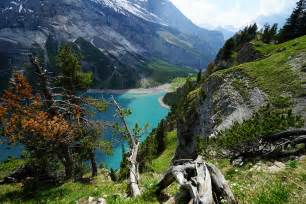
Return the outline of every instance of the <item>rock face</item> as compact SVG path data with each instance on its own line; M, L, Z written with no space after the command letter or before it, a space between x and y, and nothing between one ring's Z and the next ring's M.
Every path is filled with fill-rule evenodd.
M242 122L252 117L253 114L263 106L266 105L267 97L263 92L256 87L251 87L248 83L249 79L237 72L233 72L222 76L216 75L212 75L208 81L201 86L205 93L205 97L195 109L195 113L183 122L188 125L178 124L178 136L179 146L177 149L175 159L185 158L193 158L196 154L196 146L197 138L199 137L203 138L214 137L221 131L230 128L236 122Z
M231 127L236 122L242 122L250 118L258 109L266 104L266 95L256 87L249 86L247 78L237 72L235 73L231 73L225 76L221 77L216 76L203 85L204 90L205 88L206 97L202 104L197 109L199 116L199 124L194 129L196 135L207 137L214 137L218 132Z
M293 70L299 73L299 76L301 80L302 84L301 83L302 88L301 92L294 100L294 110L293 108L294 113L301 115L303 118L305 123L303 124L306 126L306 81L306 53L304 52L296 56L291 59L290 58L289 64Z
M14 1L8 0L4 0L0 2L0 55L11 59L10 66L17 66L23 63L22 57L29 53L34 46L38 47L42 51L47 52L46 45L49 35L59 43L73 41L82 38L89 42L107 57L114 58L119 61L113 71L116 70L121 74L129 70L137 70L142 62L147 59L158 58L177 65L197 68L205 65L214 58L217 51L223 44L223 38L221 33L210 31L197 27L175 8L169 0L70 0L55 1L51 0L18 0ZM120 70L120 63L131 66ZM96 67L96 69L104 69L101 67Z

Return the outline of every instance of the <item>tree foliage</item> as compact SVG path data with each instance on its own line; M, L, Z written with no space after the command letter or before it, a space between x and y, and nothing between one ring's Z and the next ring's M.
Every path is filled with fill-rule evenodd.
M249 42L255 39L257 33L258 27L256 23L255 24L248 26L241 30L237 33L231 38L226 41L222 49L221 48L218 54L217 53L216 61L229 60L230 60L231 56L232 56L233 52L239 50L244 44Z
M289 18L288 18L286 23L279 33L279 42L285 42L292 39L305 35L306 35L306 0L299 0L296 7Z
M273 41L271 40L276 40L277 34L278 26L277 24L273 24L271 27L269 24L265 24L264 27L262 35L262 41L265 43L270 43Z
M46 92L34 92L31 86L21 73L15 73L10 82L10 87L4 93L0 99L0 126L4 137L6 137L11 144L23 144L33 161L38 161L44 158L57 158L58 162L62 163L65 168L65 174L67 179L77 175L76 174L83 161L90 160L95 163L93 152L98 148L107 150L108 146L106 142L100 140L101 132L103 126L89 120L84 106L92 105L91 100L75 96L67 98L64 94L53 92L54 96L46 97ZM68 100L60 100L65 97Z
M70 45L66 44L59 50L59 53L57 57L57 65L59 70L62 75L59 80L61 86L68 90L73 91L77 89L83 89L87 88L91 85L93 80L93 76L92 72L83 72L81 69L80 57L75 53L74 53L72 48Z

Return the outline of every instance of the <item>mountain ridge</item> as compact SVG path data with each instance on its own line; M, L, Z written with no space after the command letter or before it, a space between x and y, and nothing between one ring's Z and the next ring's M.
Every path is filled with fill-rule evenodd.
M175 8L169 0L163 0L167 8L177 15L199 33L183 33L181 29L170 26L164 21L165 17L161 14L160 18L156 13L156 1L123 0L119 1L115 0L66 0L58 2L48 0L42 1L37 0L29 1L23 0L13 1L5 0L0 3L0 46L1 44L0 53L14 59L24 59L23 50L27 55L34 44L44 52L44 56L47 56L45 46L47 40L50 34L60 45L66 42L73 42L80 38L84 39L105 54L109 53L115 57L122 63L128 65L130 70L136 70L137 78L141 78L142 72L141 68L144 61L154 58L160 59L175 65L185 67L190 67L197 69L208 64L214 57L218 49L223 43L222 34L198 28ZM23 64L18 61L11 63L15 66L19 66ZM204 33L207 36L212 36L207 40L203 40ZM138 80L135 80L132 86L137 86ZM216 40L212 41L213 36L216 34ZM104 69L101 67L95 67L95 69ZM122 78L121 81L126 80Z

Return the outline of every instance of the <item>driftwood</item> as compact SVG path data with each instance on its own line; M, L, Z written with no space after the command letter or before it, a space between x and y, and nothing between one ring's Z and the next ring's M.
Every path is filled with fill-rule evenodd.
M188 203L190 203L190 201L195 204L208 204L221 203L221 200L225 200L228 204L233 204L237 203L231 191L229 186L225 180L222 174L214 165L208 164L203 161L201 157L199 157L195 160L182 160L174 162L174 164L167 172L157 186L157 192L158 194L170 185L175 181L177 181L181 187L181 193L184 193L186 190L189 194Z
M130 130L125 119L125 117L122 113L124 112L120 106L114 98L112 98L113 102L115 105L117 109L118 114L121 120L124 125L126 132L125 132L128 139L129 147L129 156L128 160L129 164L128 166L129 170L129 193L132 197L136 197L142 194L139 186L139 178L140 180L139 171L139 164L137 160L137 158L140 142L139 140Z
M305 152L304 148L294 147L298 144L306 144L306 129L293 129L284 131L271 135L262 137L254 141L243 144L236 148L231 149L227 154L234 160L237 158L249 159L256 158L275 158L286 157L299 154Z

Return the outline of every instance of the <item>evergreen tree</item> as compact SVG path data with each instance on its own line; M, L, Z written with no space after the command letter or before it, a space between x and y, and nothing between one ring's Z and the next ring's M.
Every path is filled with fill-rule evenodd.
M165 127L165 122L166 121L162 120L156 131L156 138L158 145L157 144L157 149L158 153L160 153L164 151L165 149L165 140L164 142L165 134L165 129L164 131Z
M262 35L262 41L265 43L270 43L271 41L275 39L277 32L278 25L276 24L275 23L272 27L268 24L265 24L264 27Z
M201 68L198 72L197 77L197 83L199 83L201 81L202 77L202 72Z
M84 73L81 69L81 65L80 58L77 54L73 52L71 46L66 44L61 48L57 57L57 65L61 74L60 83L65 89L73 93L74 92L78 89L82 89L87 88L91 85L93 76L91 72Z
M290 17L288 18L286 23L282 29L281 30L279 36L279 42L284 42L301 36L306 34L306 20L305 22L306 16L306 0L301 0L297 2L297 6L294 10Z
M235 48L235 42L234 38L229 38L231 39L227 40L222 50L223 54L222 52L223 56L222 59L228 59L232 56L231 55Z

